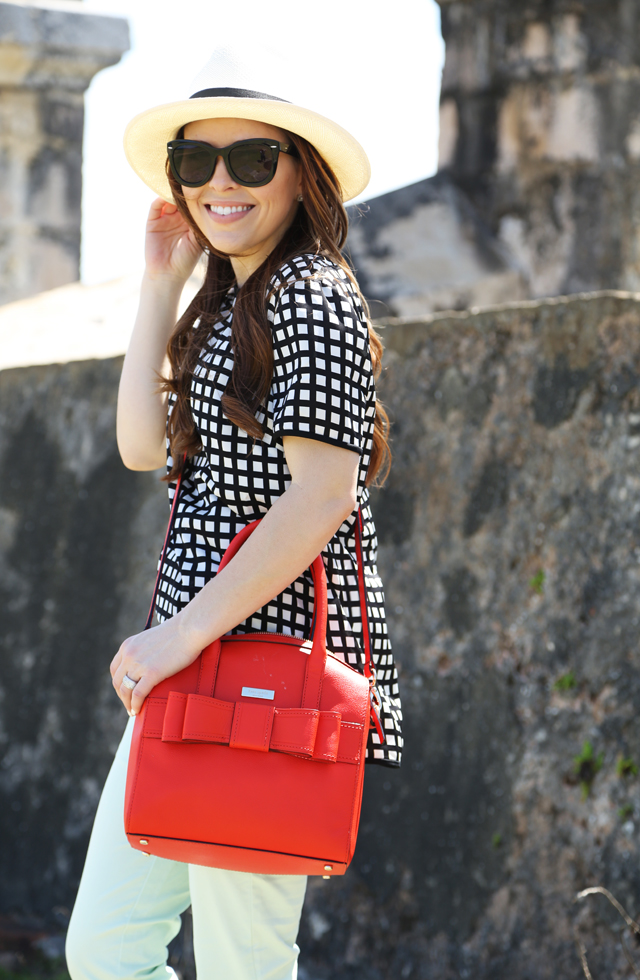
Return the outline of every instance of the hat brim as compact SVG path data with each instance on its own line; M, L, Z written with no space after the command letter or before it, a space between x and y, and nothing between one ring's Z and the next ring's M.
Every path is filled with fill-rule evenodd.
M312 111L287 102L266 99L225 97L205 97L174 102L149 109L136 116L127 126L124 137L124 150L128 161L139 177L159 196L170 203L174 200L166 174L167 142L175 138L182 127L192 121L213 118L239 118L260 121L299 135L312 144L332 169L340 185L343 202L349 201L364 190L370 179L370 165L366 153L358 141L339 125L325 117Z

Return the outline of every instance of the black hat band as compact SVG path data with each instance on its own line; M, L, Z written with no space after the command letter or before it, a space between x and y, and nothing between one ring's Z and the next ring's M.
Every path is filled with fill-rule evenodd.
M215 98L220 97L243 98L286 102L289 101L280 98L255 91L228 87L223 87L219 88L212 88L199 91L190 97L191 99L200 98Z

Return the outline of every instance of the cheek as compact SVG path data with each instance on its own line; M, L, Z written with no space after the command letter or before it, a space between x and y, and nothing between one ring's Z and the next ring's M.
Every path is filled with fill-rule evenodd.
M286 174L287 178L287 190L293 200L295 200L301 191L302 180L301 179L301 165L296 161L291 160Z
M185 200L190 212L193 214L196 209L197 211L197 200L198 196L194 193L192 188L183 187L183 192Z
M275 177L270 184L261 189L266 192L263 197L263 203L267 205L270 212L281 219L287 216L296 203L298 192L298 174L297 167L291 166L291 162L285 156L279 162Z
M288 215L296 201L297 194L295 188L295 182L291 180L284 180L274 187L272 192L269 196L268 204L269 210L272 214L280 219L282 219Z
M185 192L185 201L190 214L195 223L200 227L202 226L202 217L198 203L198 196L188 196Z

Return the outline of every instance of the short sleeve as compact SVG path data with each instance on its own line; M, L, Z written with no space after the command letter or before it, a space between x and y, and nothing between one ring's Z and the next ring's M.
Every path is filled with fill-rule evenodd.
M275 296L273 307L273 333L274 371L272 388L274 433L279 437L296 436L314 439L362 453L364 449L367 410L374 395L367 323L359 314L346 289L329 278L313 278L309 277L284 286Z

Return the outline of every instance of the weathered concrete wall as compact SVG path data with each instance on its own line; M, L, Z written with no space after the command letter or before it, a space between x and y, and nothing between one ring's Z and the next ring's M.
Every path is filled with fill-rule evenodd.
M43 917L50 926L56 924L55 908L69 907L78 882L95 807L114 750L127 718L114 699L107 668L122 639L144 625L167 510L166 493L153 474L131 473L121 465L114 442L115 400L122 359L14 369L0 374L0 765L0 912L26 912Z
M581 974L570 930L577 921L589 950L595 979L626 980L629 973L602 906L573 907L576 890L602 881L636 914L640 912L640 779L616 773L619 757L640 761L640 563L640 297L612 293L388 324L385 374L380 388L395 420L395 461L388 487L376 494L381 566L406 707L408 752L401 771L369 769L357 856L345 880L311 881L303 922L301 980L450 980L572 980ZM116 458L113 415L119 360L9 370L0 374L0 579L2 614L0 729L1 912L35 912L45 918L72 900L100 784L124 719L109 686L108 663L120 639L142 622L166 514L165 495L153 476L127 473ZM587 739L603 762L574 771L574 760ZM591 788L583 801L580 778Z
M0 305L79 279L82 175L81 171L84 115L83 94L96 72L117 62L129 46L128 23L120 18L85 14L78 3L57 3L52 10L31 3L0 3Z
M446 50L441 99L440 168L446 169L474 203L496 236L510 249L537 296L604 288L639 289L640 283L638 228L640 157L640 2L633 0L533 0L438 0L442 9L442 27Z
M630 975L617 942L608 932L609 912L597 903L578 912L571 902L577 890L601 881L637 915L640 911L639 846L640 782L615 773L619 756L640 761L640 565L640 468L640 301L615 294L534 303L476 314L449 315L387 326L386 374L380 388L395 421L395 459L389 485L378 493L375 506L381 542L380 559L407 716L406 761L399 772L369 771L359 843L352 872L343 881L311 882L301 939L304 980L397 979L566 980L580 976L571 923L579 922L595 976L619 980ZM604 758L584 802L573 764L586 739Z

